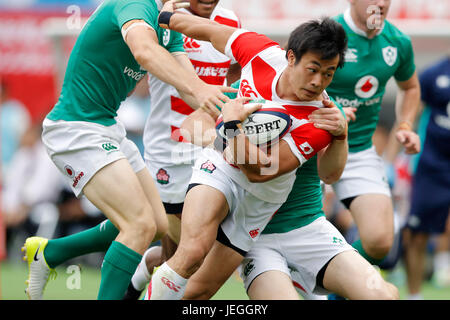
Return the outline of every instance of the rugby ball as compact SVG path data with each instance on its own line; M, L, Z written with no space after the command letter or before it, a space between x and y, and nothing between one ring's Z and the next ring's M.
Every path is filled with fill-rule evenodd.
M291 125L291 119L289 114L285 108L281 105L272 101L264 100L261 102L252 102L245 104L246 108L256 104L262 104L261 108L250 115L242 124L243 129L250 142L258 146L268 146L279 141L288 131ZM216 122L216 130L217 136L222 138L226 142L223 125L222 115L220 115Z

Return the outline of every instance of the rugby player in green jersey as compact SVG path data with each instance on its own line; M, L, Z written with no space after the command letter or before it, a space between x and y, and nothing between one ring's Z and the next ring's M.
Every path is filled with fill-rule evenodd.
M322 207L322 195L321 180L330 184L338 180L346 162L326 160L326 152L324 149L297 169L293 187L287 199L270 221L257 241L246 255L240 267L240 273L249 297L253 300L284 300L299 299L299 294L308 299L326 299L325 293L336 292L348 299L398 299L398 289L383 279L380 274L347 243L342 235L325 217ZM213 281L206 281L201 276L195 275L189 280L184 299L208 299L214 295L219 285ZM331 117L327 114L316 110L313 122L319 125L329 124ZM201 116L191 116L183 126L193 132L194 119L200 122ZM228 94L229 98L236 98L236 93ZM239 88L239 81L231 86ZM208 145L210 137L205 136Z
M399 92L396 107L396 138L409 155L420 151L420 139L412 129L420 101L420 88L415 69L413 49L410 38L400 31L386 19L391 0L350 0L350 9L334 18L344 26L348 39L348 47L345 66L337 71L332 82L327 90L330 96L343 106L349 121L349 156L342 178L332 186L338 198L350 211L359 231L360 240L352 244L371 264L379 264L389 251L394 240L394 228L393 209L390 191L385 174L383 161L377 154L372 144L372 137L378 122L382 100L388 80L394 77L399 88Z
M324 175L325 169L329 172L342 172L344 166L338 162L329 162L325 165L321 162L324 152L322 151L297 170L295 183L286 201L272 218L260 237L247 254L240 267L240 274L249 297L253 300L297 300L301 294L306 300L326 300L326 294L332 292L353 300L383 300L398 299L398 291L396 287L382 278L379 272L355 251L346 241L342 235L326 218L322 208L322 191L320 180L330 184L338 180ZM317 123L323 122L317 118Z
M299 299L299 294L308 299L326 299L325 293L336 292L348 299L398 299L398 289L383 279L379 273L348 244L342 235L325 217L322 207L322 195L321 180L329 184L337 182L346 162L326 160L326 151L323 150L297 169L295 182L287 199L270 221L259 238L246 255L240 267L240 273L249 297L253 300L284 300ZM189 281L184 299L206 299L212 297L218 288L215 283L194 275ZM331 118L327 114L316 111L313 123L325 125ZM192 122L202 118L193 116L184 124L184 128L191 127L190 131L194 131ZM236 93L228 94L229 98L236 98ZM231 86L239 88L239 81Z
M86 196L98 209L102 211L117 228L119 233L111 245L102 243L92 243L92 246L108 247L102 266L102 276L98 299L121 299L144 252L152 241L159 239L167 232L167 218L157 190L136 145L125 137L126 133L122 124L115 119L120 104L148 72L175 87L183 98L194 108L200 108L217 115L216 105L221 106L229 99L222 93L231 90L225 87L207 85L199 79L184 51L181 34L160 28L157 22L158 14L164 3L159 0L108 0L103 2L91 16L82 30L72 51L67 67L61 94L58 101L44 121L42 138L50 157L71 186L76 196ZM24 249L29 268L28 287L26 291L30 299L40 299L49 275L52 271L43 255L48 243L47 239L34 237L27 239ZM173 3L173 9L188 5Z

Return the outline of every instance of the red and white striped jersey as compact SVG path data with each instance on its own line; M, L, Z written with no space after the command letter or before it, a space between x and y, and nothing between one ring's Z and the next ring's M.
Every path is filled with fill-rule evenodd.
M175 88L153 76L149 75L149 82L151 101L150 112L146 122L143 139L145 147L144 158L149 161L156 161L171 164L189 163L193 161L197 154L201 151L201 147L184 142L179 130L181 124L193 110L190 106L181 99ZM210 42L196 40L183 35L184 39L184 48L199 77L209 84L222 85L226 83L226 77L232 60L215 49ZM210 19L219 23L239 28L241 27L240 21L233 11L223 8L218 5L213 12ZM188 9L183 9L184 13L193 14Z
M235 32L230 38L225 49L227 57L236 61L242 66L240 87L238 96L261 98L279 103L287 109L291 116L293 123L289 132L296 146L293 152L301 159L301 163L315 155L318 151L328 145L331 141L332 135L324 130L315 128L312 124L308 122L308 115L315 110L323 107L322 101L314 101L306 102L285 100L280 98L276 91L276 85L282 73L287 67L286 51L281 48L278 43L275 42L263 35L241 29ZM325 91L323 95L327 98Z
M276 86L281 75L287 66L286 52L275 42L263 35L240 29L231 36L225 48L225 53L229 58L238 62L242 66L240 87L238 95L274 101L283 105L291 115L292 125L289 132L282 139L288 143L292 151L302 164L331 142L332 137L330 133L324 130L315 128L313 124L309 122L307 116L313 111L324 106L321 101L304 102L284 100L277 95ZM232 179L255 196L262 200L274 203L282 203L286 200L295 180L295 170L263 183L251 183L240 170L226 163L220 153L205 149L204 153Z

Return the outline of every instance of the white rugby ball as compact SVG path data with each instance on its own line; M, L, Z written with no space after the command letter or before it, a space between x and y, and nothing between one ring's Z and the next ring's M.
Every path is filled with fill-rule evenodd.
M281 105L272 101L263 100L263 102L252 102L245 105L249 107L256 104L262 104L261 108L250 115L242 124L243 129L250 142L259 146L268 146L279 141L288 131L291 125L291 119L289 114L285 108ZM225 140L222 115L216 120L216 129L217 135Z

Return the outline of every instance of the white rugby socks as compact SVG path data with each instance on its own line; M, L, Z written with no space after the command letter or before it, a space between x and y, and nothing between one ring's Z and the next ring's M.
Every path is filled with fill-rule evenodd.
M150 298L150 300L181 300L184 294L187 285L188 279L183 278L170 268L166 262L158 268L152 277L151 287L145 298L146 299ZM147 296L151 293L151 297Z
M150 247L144 254L139 265L138 266L131 280L133 286L136 290L141 291L145 288L145 287L150 281L151 277L151 273L148 269L146 263L146 257L150 252L155 250L159 250L159 247Z

